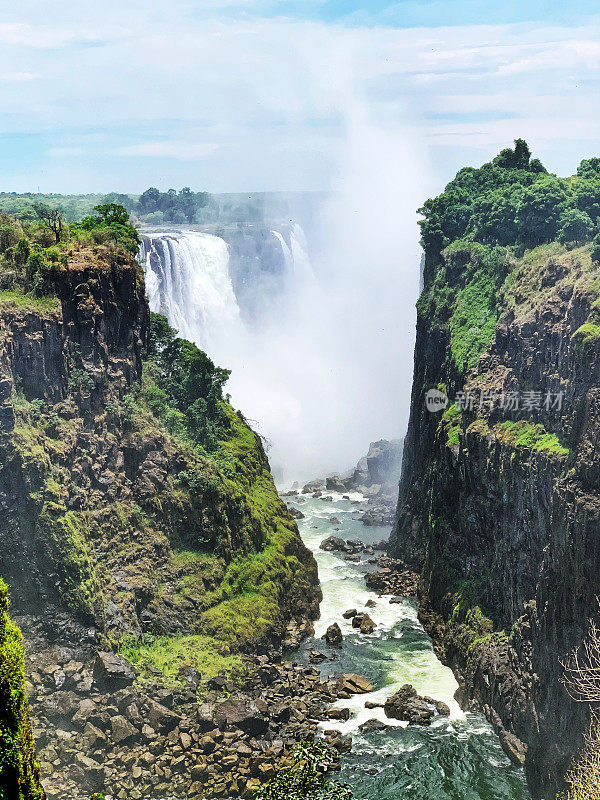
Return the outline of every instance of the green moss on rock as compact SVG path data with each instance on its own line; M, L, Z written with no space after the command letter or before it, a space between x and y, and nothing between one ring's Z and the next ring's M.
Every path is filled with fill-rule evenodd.
M29 718L23 667L23 643L21 633L8 616L8 591L5 583L0 579L0 800L42 800L45 796L39 780L39 768L36 762Z

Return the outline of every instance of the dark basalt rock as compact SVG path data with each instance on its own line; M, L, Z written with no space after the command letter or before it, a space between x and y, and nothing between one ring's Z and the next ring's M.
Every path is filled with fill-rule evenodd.
M112 692L132 685L135 679L135 675L126 659L112 652L99 652L94 668L93 677L94 683L98 690L103 692L110 691Z
M499 309L494 335L468 369L454 363L447 324L435 321L436 301L418 316L411 414L405 450L397 518L388 552L422 573L420 617L443 660L452 667L460 683L459 701L463 707L483 709L492 723L508 756L517 764L523 764L534 799L553 797L564 788L563 778L581 747L589 722L588 709L570 699L562 683L561 661L585 638L589 619L597 619L600 583L600 337L589 337L584 345L580 329L593 318L597 295L581 283L589 255L573 256L558 251L550 257L541 253L533 274L517 269L511 290L515 303ZM445 383L451 404L458 391L482 393L538 392L542 398L562 392L562 402L532 408L467 410L456 416L451 437L447 417L427 411L424 396L427 386ZM460 290L473 262L465 249L465 261L458 270L446 273L450 291ZM460 613L452 614L457 605L456 587L463 585L468 601ZM540 447L535 437L542 432L549 444ZM382 575L376 587L384 590L389 581ZM528 434L524 438L509 435L512 429Z
M370 719L363 723L359 726L359 730L362 734L377 731L381 731L386 729L390 727L390 726L383 722L377 719Z
M394 695L385 701L384 710L387 717L408 722L412 724L429 725L436 714L448 717L450 711L447 705L440 701L433 700L432 698L419 696L412 685L406 684Z
M326 632L322 638L326 641L329 645L336 646L340 645L343 639L342 631L337 623L333 623L332 625L328 627Z

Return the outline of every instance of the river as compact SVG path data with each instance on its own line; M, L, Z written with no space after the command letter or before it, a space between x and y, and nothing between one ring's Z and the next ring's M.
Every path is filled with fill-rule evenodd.
M416 600L408 599L399 604L390 604L390 598L368 590L363 576L374 567L365 555L360 563L347 562L336 554L321 550L319 545L326 536L335 535L345 539L356 538L368 544L388 538L390 528L367 528L358 520L360 495L351 495L349 500L329 491L332 502L304 496L304 502L298 498L285 498L306 516L298 522L304 542L316 556L323 593L320 618L315 625L315 637L305 641L294 657L299 662L308 664L310 651L316 649L328 655L337 654L338 660L326 660L319 667L323 675L345 672L355 672L364 676L374 685L373 693L336 702L336 706L348 707L351 713L348 721L322 723L322 727L334 728L352 736L353 750L342 759L341 780L351 785L357 800L530 800L523 772L508 761L492 728L482 715L462 712L454 698L457 684L451 671L437 659L430 639L418 621ZM437 717L430 727L411 725L387 719L382 709L366 710L365 701L382 702L406 683L411 683L419 693L444 701L451 709L450 717ZM341 614L352 607L367 612L378 626L372 636L360 635ZM341 649L329 648L320 638L333 621L340 625L344 638ZM358 727L370 718L384 721L390 726L383 730L361 733ZM365 608L370 599L377 605Z

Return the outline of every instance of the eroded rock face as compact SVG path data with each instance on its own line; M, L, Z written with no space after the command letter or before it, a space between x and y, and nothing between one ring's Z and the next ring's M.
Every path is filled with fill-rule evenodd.
M14 609L43 612L49 605L66 608L115 641L125 635L168 635L199 630L204 595L217 589L235 552L263 548L267 534L247 503L238 501L222 482L214 465L183 448L152 415L140 410L138 390L149 341L149 311L138 266L133 258L116 252L98 256L81 253L68 268L57 273L56 286L59 302L48 310L3 304L0 310L0 426L6 435L0 437L0 506L0 562L3 577L10 583ZM317 569L288 512L271 485L270 521L280 526L280 553L299 564L286 581L281 609L268 635L283 637L292 618L303 631L305 621L317 616L319 596ZM177 540L191 550L204 547L219 561L202 579L195 568L187 571L198 576L190 590L180 591L177 587L187 569L174 563L173 544ZM247 479L270 482L268 460L257 436ZM15 396L21 404L15 416Z
M217 607L226 599L218 595L231 561L242 553L275 553L282 582L275 594L269 584L268 620L262 613L259 634L245 608L240 638L231 644L250 652L276 650L284 639L295 644L312 630L310 620L317 617L320 597L316 562L302 542L296 524L276 492L263 446L241 415L229 407L225 435L240 444L244 456L233 455L237 486L224 479L214 460L184 444L152 413L141 385L142 369L151 370L149 346L149 312L140 268L134 258L108 247L77 251L55 272L56 303L0 303L0 574L10 583L14 614L26 615L28 652L37 653L39 628L57 649L54 662L40 664L41 673L32 677L36 732L54 795L69 798L115 784L127 774L123 790L135 800L140 774L147 778L146 793L163 784L156 797L171 795L170 785L178 784L183 797L193 796L177 777L195 740L189 712L184 719L158 681L142 692L133 686L134 675L122 658L108 651L120 640L218 633L222 626ZM183 665L178 678L194 697L201 675L194 665ZM261 668L260 675L266 687L280 679ZM257 514L250 487L257 489L262 510ZM163 760L158 747L172 754ZM213 720L209 729L221 735Z
M600 486L600 338L583 345L577 332L588 320L595 297L584 276L590 270L588 253L549 257L543 253L515 273L513 306L500 306L494 337L470 371L457 368L451 360L448 327L433 318L435 303L418 318L411 419L406 444L398 511L390 552L421 572L421 616L443 659L453 667L461 685L461 702L483 707L499 734L504 747L515 763L523 763L535 798L554 796L574 755L579 751L588 722L586 709L570 700L562 684L561 660L584 638L589 618L597 616L596 596L600 593ZM523 409L517 414L474 407L453 418L428 412L425 403L425 391L434 383L445 384L451 403L458 390L500 394L510 392L562 395L562 403ZM457 286L462 272L449 274Z

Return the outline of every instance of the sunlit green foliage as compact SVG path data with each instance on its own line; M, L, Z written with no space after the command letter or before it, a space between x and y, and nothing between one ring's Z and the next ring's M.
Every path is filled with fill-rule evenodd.
M517 139L514 149L506 148L493 161L478 168L463 168L438 197L428 200L420 210L424 218L420 222L423 246L427 254L426 275L440 261L442 251L452 242L465 237L484 244L507 246L523 245L528 247L554 240L560 229L564 229L562 241L585 242L592 238L595 224L600 216L600 175L595 166L597 159L582 162L576 178L564 180L548 174L537 158L532 160L528 145L521 139Z
M179 338L162 315L152 314L150 349L153 355L146 367L145 396L150 409L165 425L173 433L208 452L215 449L225 429L227 419L222 407L223 388L230 374L228 370L216 367L209 357L191 342Z
M8 617L8 592L5 583L0 579L0 800L41 800L44 794L39 783L39 769L36 762L28 713L28 704L25 689L23 642L20 631Z
M578 209L572 208L568 208L562 215L559 221L559 228L557 236L557 240L564 244L571 242L578 244L588 241L592 238L594 231L594 223L587 213Z
M191 666L199 672L200 679L204 682L220 674L226 673L231 676L243 676L245 669L244 663L239 655L231 655L222 643L209 636L194 635L184 636L155 636L146 633L141 640L130 636L121 639L120 652L139 669L143 678L148 667L160 670L167 680L176 681L183 667ZM150 671L147 676L153 677Z
M264 786L259 788L255 795L256 800L350 800L352 796L351 788L336 781L328 781L327 776L335 767L339 758L334 748L323 740L299 743L292 750L289 757L292 763L290 767L280 770L275 777Z

